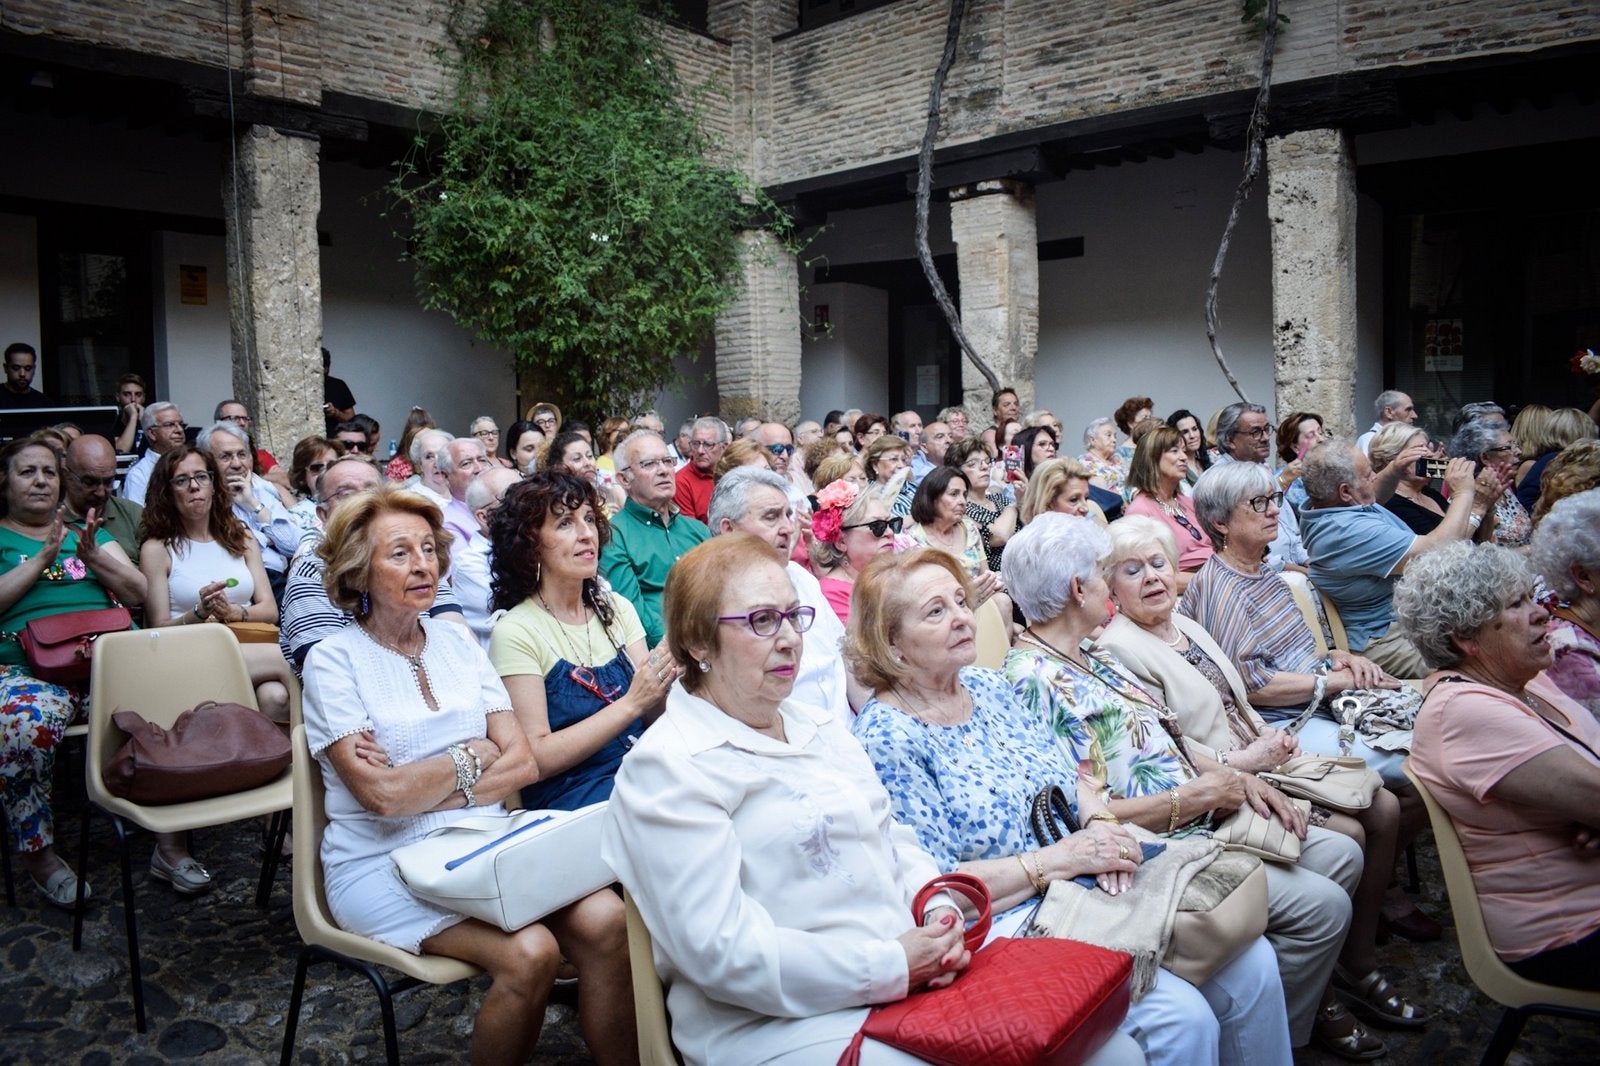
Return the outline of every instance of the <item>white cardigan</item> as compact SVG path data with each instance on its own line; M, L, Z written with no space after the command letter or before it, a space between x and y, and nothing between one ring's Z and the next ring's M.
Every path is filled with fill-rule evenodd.
M787 743L754 731L679 685L669 693L667 710L624 759L614 784L600 852L635 899L653 939L655 969L666 983L674 1043L688 1064L758 1063L781 1052L819 1045L817 1061L833 1062L866 1016L866 1005L904 998L909 978L906 954L896 938L913 927L910 905L917 890L940 871L910 830L894 822L890 801L863 749L834 713L790 700L781 705Z
M1229 726L1223 702L1215 687L1203 674L1163 640L1139 627L1119 613L1106 627L1097 644L1115 655L1151 694L1161 699L1174 713L1185 736L1209 757L1238 748ZM1237 704L1261 730L1266 725L1250 705L1243 680L1233 663L1199 623L1174 611L1172 618L1174 625L1209 656L1227 679Z

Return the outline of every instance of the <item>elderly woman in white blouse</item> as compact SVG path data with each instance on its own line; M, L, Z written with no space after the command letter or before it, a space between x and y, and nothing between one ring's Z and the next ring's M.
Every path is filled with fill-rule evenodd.
M788 701L814 610L801 604L778 556L766 543L747 533L726 533L691 550L672 568L664 593L668 641L686 674L668 697L667 710L625 759L615 782L601 853L634 898L653 937L656 968L666 984L674 1044L687 1064L776 1063L798 1066L835 1062L875 1004L895 1001L918 989L949 985L969 963L960 920L951 906L933 906L921 927L912 926L910 902L921 886L940 872L911 831L893 821L891 803L863 750L833 713ZM1117 1033L1092 1062L1143 1062L1132 1041ZM868 1039L861 1050L863 1064L904 1064L918 1060Z

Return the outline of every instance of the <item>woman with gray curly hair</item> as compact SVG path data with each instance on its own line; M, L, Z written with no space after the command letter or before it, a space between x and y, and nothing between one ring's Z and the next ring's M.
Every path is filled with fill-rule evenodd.
M1494 503L1496 522L1492 542L1503 547L1525 548L1531 539L1532 521L1528 511L1518 499L1511 487L1522 455L1521 450L1505 422L1489 419L1476 419L1463 425L1452 437L1447 448L1448 458L1472 458L1483 472L1491 473L1501 484L1502 491Z
M1591 489L1559 501L1535 530L1530 561L1560 602L1554 609L1549 636L1553 657L1547 676L1569 696L1600 719L1600 489Z
M1547 611L1534 597L1532 571L1519 554L1500 546L1453 543L1416 560L1396 586L1395 605L1404 631L1435 671L1426 681L1427 695L1416 720L1410 765L1453 821L1472 872L1492 947L1513 970L1532 980L1578 989L1600 989L1600 879L1596 879L1593 855L1600 833L1600 722L1561 691L1545 672L1551 661Z

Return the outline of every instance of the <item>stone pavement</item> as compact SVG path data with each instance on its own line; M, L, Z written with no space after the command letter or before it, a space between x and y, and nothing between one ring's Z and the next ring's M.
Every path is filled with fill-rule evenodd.
M0 1063L152 1066L173 1061L236 1066L278 1061L298 944L290 903L290 871L282 869L265 912L253 904L260 855L259 828L253 823L197 831L194 850L211 870L218 886L209 895L185 901L146 874L151 844L143 837L134 838L135 878L149 1026L146 1034L134 1033L113 834L105 818L93 822L89 877L96 894L86 920L83 952L70 950L71 916L43 906L29 884L18 884L18 906L0 909L0 993L9 1007L0 1015ZM1466 1063L1478 1060L1500 1012L1472 986L1461 965L1452 932L1437 944L1413 945L1399 939L1379 949L1384 969L1409 997L1435 1011L1436 1020L1419 1034L1387 1033L1391 1063ZM311 969L293 1062L309 1065L384 1061L377 1002L364 978L324 964ZM407 1063L463 1063L472 1020L487 980L405 992L396 999L402 1058ZM1516 1066L1600 1062L1600 1025L1541 1017L1529 1023L1510 1060ZM569 1000L551 1005L534 1062L544 1066L573 1066L590 1061ZM1423 907L1442 920L1449 918L1435 856L1427 846L1422 854ZM76 851L78 806L64 795L61 829ZM1304 1066L1337 1063L1333 1057L1308 1052L1297 1059Z

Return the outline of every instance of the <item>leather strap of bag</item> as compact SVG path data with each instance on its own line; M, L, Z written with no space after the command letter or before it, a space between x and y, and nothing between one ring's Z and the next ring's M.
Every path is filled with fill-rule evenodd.
M1049 785L1039 791L1033 799L1030 812L1030 824L1036 840L1040 847L1046 847L1061 840L1067 834L1078 832L1081 828L1062 789L1056 785Z
M978 910L977 920L968 927L964 935L964 942L969 951L977 951L983 944L992 925L991 899L986 886L980 879L968 874L955 872L935 877L920 889L913 901L912 910L914 920L919 926L923 922L928 902L935 896L945 892L952 892L965 896Z

